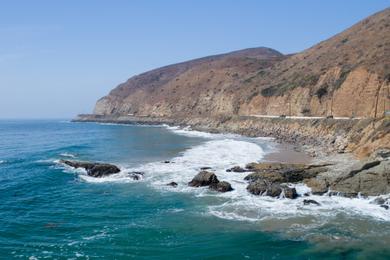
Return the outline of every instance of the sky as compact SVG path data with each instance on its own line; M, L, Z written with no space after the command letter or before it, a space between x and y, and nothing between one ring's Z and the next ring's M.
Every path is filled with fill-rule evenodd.
M117 85L130 77L154 68L195 58L247 48L264 46L272 48L286 54L301 51L342 31L365 17L390 6L390 0L295 0L275 0L271 1L249 0L122 0L59 0L55 1L49 0L0 0L0 118L74 118L78 113L92 113L95 102Z

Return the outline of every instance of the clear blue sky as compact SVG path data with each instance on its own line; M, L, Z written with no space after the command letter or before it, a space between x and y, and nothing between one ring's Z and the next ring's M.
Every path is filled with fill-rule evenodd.
M153 68L194 58L251 47L267 46L288 54L300 51L345 29L363 18L389 6L390 1L380 0L328 0L324 1L308 0L261 1L241 0L232 1L226 0L141 0L116 1L80 0L45 1L39 0L0 0L0 118L71 118L77 114L91 112L96 100L107 93L118 84L132 76Z

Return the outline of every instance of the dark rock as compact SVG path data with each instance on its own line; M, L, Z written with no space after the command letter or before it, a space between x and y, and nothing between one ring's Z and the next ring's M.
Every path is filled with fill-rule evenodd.
M267 183L263 180L259 180L252 182L247 186L247 190L251 193L255 195L267 195L267 191L268 191L269 184ZM281 193L281 190L280 191Z
M382 149L378 150L375 152L373 157L376 158L385 159L390 158L390 149Z
M364 170L366 170L374 167L380 164L382 162L378 160L373 160L375 161L371 161L363 163L359 168L351 171L348 176L352 176L351 177Z
M310 199L304 199L303 202L304 205L308 205L313 204L319 206L320 206L320 202L319 204L317 201Z
M212 183L209 187L210 189L220 192L228 192L233 190L233 188L232 188L230 183L225 181L223 181L216 183Z
M131 178L132 176L133 180L139 180L142 178L138 175L132 175Z
M381 205L379 206L387 210L389 209L389 206L387 205Z
M219 181L217 177L214 173L206 171L202 171L196 175L188 184L190 186L195 187L206 186L210 185L214 183L218 183Z
M132 174L139 175L143 176L144 174L144 172L133 171L133 172L130 173Z
M249 171L239 166L235 166L231 168L226 170L226 172L235 172L240 173Z
M168 186L176 187L179 185L175 182L171 182L166 185Z
M375 204L382 205L386 203L386 200L384 198L380 197L376 198L373 202Z
M169 160L167 160L165 161L163 162L167 164L171 163Z
M298 195L295 188L291 188L286 186L284 188L282 185L282 187L284 194L285 198L294 199L298 197Z
M92 177L103 177L111 175L120 172L120 169L116 166L111 164L101 163L84 162L78 161L61 160L60 162L74 168L84 168L87 172L88 175Z
M251 193L255 195L264 195L272 197L277 197L281 195L284 190L284 196L287 198L293 199L297 197L297 194L295 188L290 188L286 186L281 185L277 183L270 183L266 181L262 180L258 180L256 181L251 183L247 186L247 190Z
M201 167L200 170L203 171L213 169L210 167Z
M316 177L319 173L327 171L326 165L327 167L329 164L314 165L296 164L270 163L251 163L246 166L246 170L254 172L245 177L245 180L252 181L260 180L260 179L268 181L272 183L276 182L285 183L295 183L300 182L306 179Z
M135 180L140 180L144 174L145 173L141 172L133 171L135 172L131 172L129 173L130 177L134 178L132 179Z

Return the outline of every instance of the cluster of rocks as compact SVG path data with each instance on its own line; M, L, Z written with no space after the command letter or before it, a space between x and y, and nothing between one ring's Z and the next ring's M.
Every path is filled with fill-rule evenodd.
M373 158L358 162L352 166L335 175L328 174L332 172L330 164L296 164L274 163L251 163L244 167L236 166L226 170L232 174L237 173L249 172L244 180L248 182L247 190L252 194L257 195L295 199L298 195L295 188L291 187L290 184L300 183L304 183L311 188L311 193L315 195L321 195L326 193L330 195L338 195L350 197L355 197L359 195L366 196L376 196L390 193L390 152L383 152ZM234 190L230 183L225 181L219 181L215 173L211 172L211 167L202 167L200 172L187 184L192 187L203 187L207 186L212 190L220 192L226 192ZM116 165L102 163L64 160L59 162L74 168L84 168L89 176L99 178L119 173L120 169ZM390 208L390 198L383 199L378 198L374 203L386 209ZM135 180L142 179L143 172L130 172L129 175ZM305 199L303 205L320 205L315 200ZM171 182L166 184L175 188L179 185L175 182ZM164 163L171 163L167 161Z
M86 170L88 176L99 178L106 177L120 172L120 169L116 166L112 164L103 163L91 162L80 161L66 160L60 160L60 164L61 163L74 168L81 168ZM143 172L132 172L127 174L135 180L139 180L143 177Z
M254 195L264 195L274 197L283 197L293 199L297 198L298 196L296 189L288 186L288 184L302 182L302 181L316 177L320 173L326 171L328 165L323 164L319 165L291 164L273 163L251 163L246 166L246 170L253 172L243 178L247 181L249 181L249 185L247 186L247 190Z

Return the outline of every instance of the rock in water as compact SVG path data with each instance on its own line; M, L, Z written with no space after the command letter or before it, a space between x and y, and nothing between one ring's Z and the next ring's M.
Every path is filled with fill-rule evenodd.
M276 182L285 183L295 183L303 181L303 180L312 178L317 176L319 173L327 171L326 165L315 165L293 164L271 163L254 163L247 165L247 168L254 172L246 176L245 180L251 181L255 181L261 179L265 180L272 183Z
M309 199L305 199L304 201L303 199L303 204L306 205L314 204L315 205L320 206L320 202L319 204L317 201Z
M171 182L166 185L168 186L176 187L179 185L175 182Z
M74 168L84 168L87 172L88 176L95 177L103 177L111 175L120 172L120 169L116 166L111 164L101 163L85 162L77 161L61 160L60 162Z
M272 184L269 183L263 180L259 180L251 183L247 186L247 190L251 193L255 195L265 195L273 197L279 196L281 194L282 190L280 187L280 185Z
M212 184L218 183L219 181L217 177L214 173L206 171L202 171L196 175L188 184L190 186L195 187L208 186Z
M387 210L389 209L389 206L387 205L381 205L379 206Z
M258 181L252 182L247 186L247 190L251 193L255 195L267 195L268 186L269 186L265 181L261 180L256 180Z
M233 189L230 183L225 181L223 181L216 183L212 183L209 187L210 189L220 192L228 192L233 190Z
M281 195L283 191L284 193L285 198L294 199L298 196L298 195L295 188L291 188L284 185L282 185L278 183L270 183L266 181L262 180L258 180L249 184L246 189L251 193L255 195L264 195L272 197L277 197Z
M286 187L282 187L282 190L283 188L285 198L294 199L298 197L298 195L295 188Z
M239 166L235 166L231 168L226 170L226 172L235 172L240 173L249 171Z

